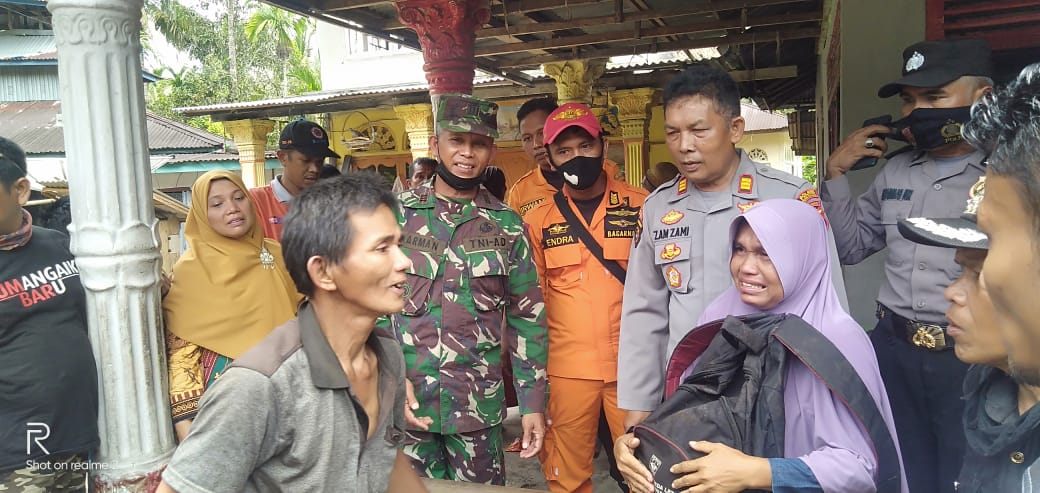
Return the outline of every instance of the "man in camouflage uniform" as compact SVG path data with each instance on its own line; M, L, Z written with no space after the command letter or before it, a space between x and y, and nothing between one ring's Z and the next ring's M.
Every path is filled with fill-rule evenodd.
M483 171L495 154L497 104L466 95L442 95L436 107L437 134L430 139L430 147L438 161L434 180L401 194L402 247L414 264L408 274L409 291L403 312L382 321L391 326L399 339L419 405L414 415L430 418L428 429L409 431L418 442L404 448L419 473L428 477L504 485L502 421L505 415L501 359L501 345L510 348L524 432L522 457L534 457L543 445L546 390L547 333L544 316L542 295L520 217L481 186Z

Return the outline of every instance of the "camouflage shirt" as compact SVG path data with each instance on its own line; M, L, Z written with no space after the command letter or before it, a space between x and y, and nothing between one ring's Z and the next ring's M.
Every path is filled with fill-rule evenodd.
M480 430L500 423L505 417L501 348L504 341L510 349L521 414L544 412L546 393L547 334L543 301L535 267L520 217L482 187L474 200L455 201L435 196L430 183L400 194L402 208L398 216L403 229L402 247L414 264L408 274L409 291L403 312L379 320L378 325L392 328L401 343L410 378L421 406L416 415L434 418L429 432L452 434Z

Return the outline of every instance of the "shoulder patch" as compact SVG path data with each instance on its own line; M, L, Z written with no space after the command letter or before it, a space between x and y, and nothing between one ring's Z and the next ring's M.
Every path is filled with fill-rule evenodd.
M682 178L678 181L677 190L677 195L685 194L688 190L688 178Z
M815 208L827 224L827 218L824 211L821 198L819 196L818 191L814 188L809 188L798 193L797 200L801 201Z

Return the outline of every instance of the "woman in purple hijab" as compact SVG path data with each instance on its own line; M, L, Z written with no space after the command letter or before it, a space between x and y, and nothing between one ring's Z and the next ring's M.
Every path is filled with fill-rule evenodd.
M850 363L870 392L898 449L893 418L871 344L865 332L843 309L832 286L824 219L815 209L797 200L779 199L761 202L733 220L730 233L733 247L730 266L734 284L706 308L697 325L731 316L761 313L789 313L799 316L830 340ZM806 367L795 359L787 365L784 388L785 428L784 458L753 458L723 444L698 442L693 447L707 456L674 465L671 472L684 475L672 485L678 492L700 484L696 491L738 491L746 489L771 489L775 491L817 491L849 493L874 492L877 464L869 436L848 408ZM638 474L649 479L649 472L640 466L632 492L641 491L651 483L639 480ZM904 477L901 481L901 491L907 491ZM629 447L639 445L629 439Z

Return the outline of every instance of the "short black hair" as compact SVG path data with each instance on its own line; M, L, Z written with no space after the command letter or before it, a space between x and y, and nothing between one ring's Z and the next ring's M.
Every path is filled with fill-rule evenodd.
M688 67L679 74L668 81L663 88L663 104L666 111L672 103L688 97L701 96L712 100L717 111L727 118L734 118L740 115L740 93L738 85L727 72L713 65L705 63L698 63Z
M505 196L507 189L507 179L503 170L496 166L487 166L484 171L483 176L483 185L489 192L501 201L505 201Z
M413 161L409 167L409 177L413 173L415 166L428 166L432 169L437 167L438 163L436 159L428 157L418 157Z
M6 190L10 191L15 182L27 175L27 165L25 153L19 145L12 141L4 137L0 137L0 182Z
M1035 63L1024 68L1017 77L1003 88L991 91L976 101L971 108L971 120L963 126L962 134L968 143L987 154L988 167L993 173L1013 179L1018 185L1020 197L1033 218L1035 232L1040 234L1040 63Z
M341 175L340 170L334 165L330 164L326 164L320 169L318 179L323 179L335 177Z
M49 206L42 215L39 226L61 232L67 235L69 233L68 228L72 221L70 196L66 195L57 199L54 203Z
M517 121L522 122L527 116L536 111L543 111L548 115L557 109L558 105L554 97L539 97L525 101L520 107L517 112Z
M312 257L319 256L335 264L339 264L348 251L353 238L352 214L363 212L372 212L383 204L395 212L398 208L398 201L386 187L381 176L374 173L355 172L319 181L294 198L287 214L281 239L285 265L299 292L307 296L313 296L314 286L307 269L308 260Z

